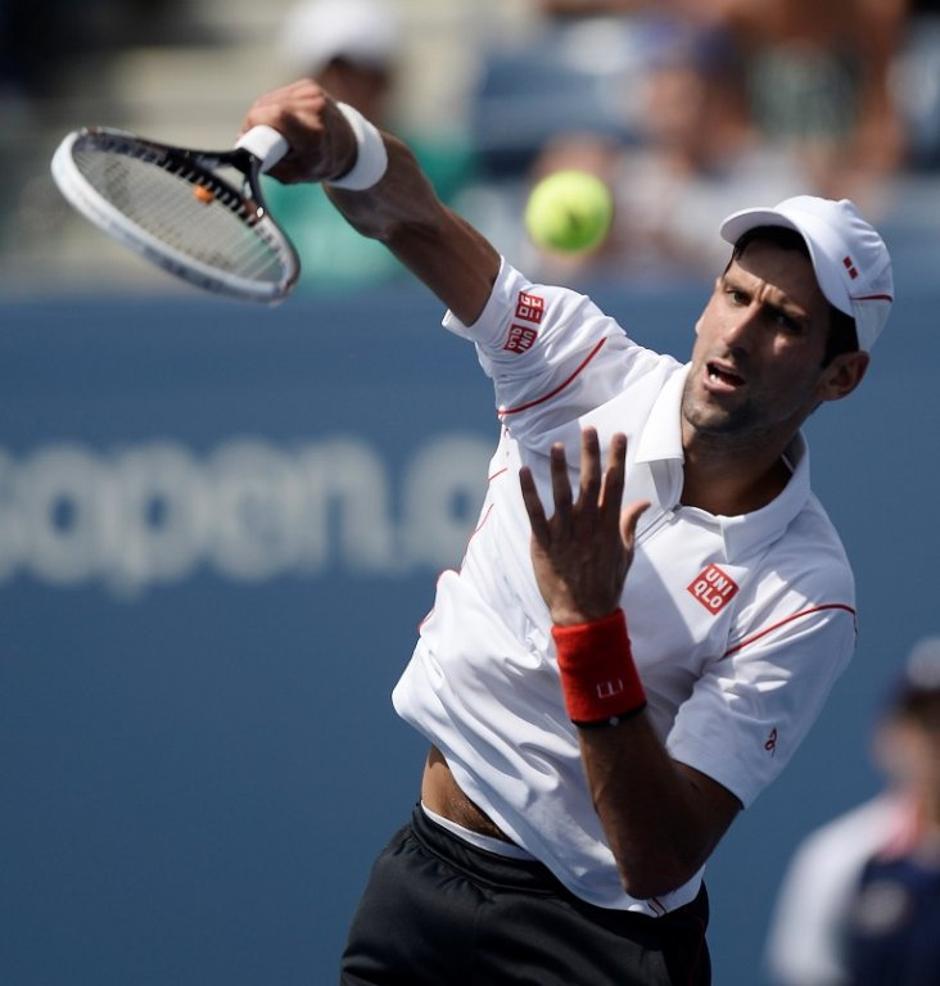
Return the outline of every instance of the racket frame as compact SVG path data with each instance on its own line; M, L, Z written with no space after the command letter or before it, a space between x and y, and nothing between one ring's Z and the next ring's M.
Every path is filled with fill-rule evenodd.
M218 152L186 149L158 143L118 129L99 127L89 127L67 134L56 150L51 163L52 175L64 197L82 214L106 233L160 267L202 289L257 302L276 304L289 294L299 277L300 263L294 247L270 215L264 202L259 179L262 162L245 148ZM94 188L79 170L72 153L80 141L102 139L117 144L124 143L153 155L155 167L165 160L178 167L164 169L176 173L179 179L211 189L217 198L227 196L241 204L237 210L223 199L223 206L238 214L263 239L271 244L284 261L284 274L278 281L262 282L227 272L205 263L166 243L132 220ZM219 167L230 167L241 173L246 181L241 190L216 173ZM140 160L141 154L130 154Z

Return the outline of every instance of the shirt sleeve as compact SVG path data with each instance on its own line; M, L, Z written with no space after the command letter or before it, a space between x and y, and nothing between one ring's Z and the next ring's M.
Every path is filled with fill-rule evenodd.
M503 259L494 288L482 314L472 326L466 326L450 311L444 316L444 328L475 343L481 367L493 381L499 418L520 441L571 421L622 392L629 385L631 377L655 366L665 358L632 342L615 320L602 313L588 297L562 287L533 284Z
M783 770L816 719L835 681L849 662L855 646L856 630L853 587L850 570L836 571L828 580L815 569L802 580L775 570L753 589L753 601L739 622L739 629L726 652L707 664L690 697L680 708L666 743L670 756L708 775L732 792L746 807Z

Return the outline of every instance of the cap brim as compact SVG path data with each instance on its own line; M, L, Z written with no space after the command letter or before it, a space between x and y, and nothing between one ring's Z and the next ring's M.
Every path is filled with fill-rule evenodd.
M781 213L773 209L759 208L753 208L738 211L727 217L720 227L720 234L725 241L733 245L746 233L752 229L763 226L778 226L788 228L800 232L797 226L789 219Z
M846 288L827 270L834 262L831 256L837 248L831 241L831 233L816 217L809 214L800 215L801 225L781 212L770 208L757 208L738 211L726 218L720 228L720 236L733 245L746 233L761 226L781 227L793 230L802 237L807 247L820 289L829 302L846 314L854 315L852 301Z

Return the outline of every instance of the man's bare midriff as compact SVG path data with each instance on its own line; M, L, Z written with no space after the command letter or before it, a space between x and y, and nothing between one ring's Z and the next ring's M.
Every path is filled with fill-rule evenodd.
M442 754L436 747L432 746L429 752L422 779L421 801L432 811L465 828L480 834L505 841L510 841L491 819L464 793L455 780Z

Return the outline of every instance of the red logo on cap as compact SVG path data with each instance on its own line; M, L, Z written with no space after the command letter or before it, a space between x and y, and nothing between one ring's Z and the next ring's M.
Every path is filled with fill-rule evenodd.
M708 611L714 615L721 611L739 591L739 586L724 571L714 564L709 564L686 588Z
M852 279L856 279L858 276L858 272L852 260L848 255L843 259L843 263L849 274Z
M516 311L516 317L520 319L538 324L541 322L545 308L545 300L541 297L520 291Z
M503 349L512 352L519 354L525 353L532 346L536 339L538 334L537 330L530 327L513 324L510 329L508 337Z

